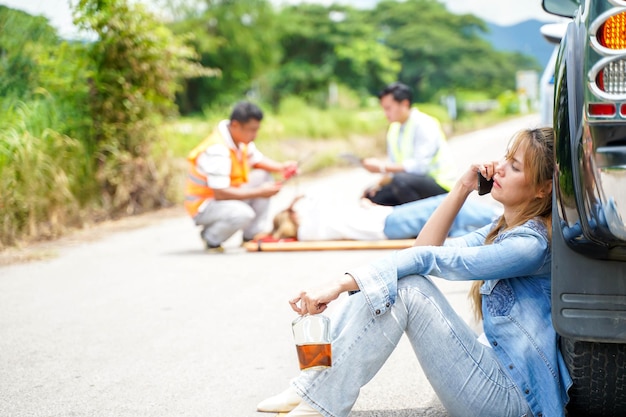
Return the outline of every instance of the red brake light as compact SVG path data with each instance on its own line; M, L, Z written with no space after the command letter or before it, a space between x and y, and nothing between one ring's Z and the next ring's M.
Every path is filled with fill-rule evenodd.
M616 105L612 103L590 103L588 106L589 115L594 116L614 116L616 113Z

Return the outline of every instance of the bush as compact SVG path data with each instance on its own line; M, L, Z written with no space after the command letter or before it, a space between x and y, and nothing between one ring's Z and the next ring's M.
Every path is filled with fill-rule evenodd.
M167 160L155 161L152 146L163 139L159 128L163 118L177 113L174 102L176 92L180 90L182 79L186 77L210 75L210 71L204 69L194 61L196 57L192 49L184 45L183 38L176 36L141 5L124 0L112 0L105 2L94 0L83 0L77 7L77 22L81 28L94 31L98 39L90 45L89 52L94 65L90 94L90 107L94 128L96 171L96 178L100 185L104 208L112 214L132 214L163 206L167 202L163 197L167 192L168 181L161 171L170 172Z

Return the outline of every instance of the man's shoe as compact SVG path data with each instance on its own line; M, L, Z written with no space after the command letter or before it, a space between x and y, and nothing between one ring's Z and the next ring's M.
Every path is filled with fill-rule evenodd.
M211 245L207 242L205 242L206 247L206 251L209 253L224 253L224 248L220 245Z
M302 401L299 405L290 412L284 416L287 417L324 417L318 411L313 408L308 404L306 402Z
M224 253L224 249L220 244L216 245L211 244L205 239L204 234L206 228L203 228L200 233L200 236L205 245L205 248L208 253Z
M277 395L268 398L260 402L257 406L257 411L264 412L273 412L275 413L288 412L292 410L301 403L302 399L291 386L288 389Z

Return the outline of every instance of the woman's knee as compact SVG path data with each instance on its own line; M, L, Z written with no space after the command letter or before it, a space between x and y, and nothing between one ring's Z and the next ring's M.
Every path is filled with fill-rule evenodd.
M446 298L436 285L429 277L422 275L413 275L403 278L398 281L398 299L404 304L409 316L423 315L428 308L447 304ZM438 311L441 309L437 307L434 309Z
M436 286L428 276L422 275L411 275L398 280L397 288L399 292L403 290L411 290L418 289L424 291L430 291L437 288Z

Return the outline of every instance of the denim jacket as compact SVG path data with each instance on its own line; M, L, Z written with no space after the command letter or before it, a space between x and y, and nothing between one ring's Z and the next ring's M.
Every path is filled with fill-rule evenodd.
M395 301L397 290L397 280L413 274L431 275L450 280L486 280L481 288L484 331L502 366L523 393L535 417L556 417L564 415L564 407L568 400L567 392L572 382L558 347L557 338L551 319L551 256L547 230L542 221L530 220L524 224L499 234L492 244L484 245L486 235L494 227L493 223L462 237L446 241L445 245L438 247L428 246L408 248L365 266L349 271L364 294L373 316L384 314Z

